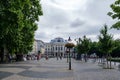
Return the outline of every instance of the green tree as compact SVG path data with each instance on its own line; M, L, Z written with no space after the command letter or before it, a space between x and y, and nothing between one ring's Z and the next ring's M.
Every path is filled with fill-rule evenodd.
M100 55L99 52L98 42L91 42L90 46L89 55L94 53L98 54L96 55L100 57L102 56Z
M77 55L76 59L79 60L81 60L81 53L82 55L81 48L82 50L81 45L81 38L77 38L79 39L75 39L75 40L77 44L75 47L75 48Z
M82 45L83 49L82 47L83 53L87 54L89 52L90 48L90 46L91 40L89 39L85 36L84 35L82 40L81 41Z
M90 49L91 40L89 39L85 36L83 36L83 39L79 38L79 42L77 46L77 52L80 54L85 54L85 62L87 62L87 55Z
M36 29L37 31L37 24L34 22L39 20L39 16L42 15L41 5L40 4L40 0L25 0L27 1L19 0L0 0L0 31L1 29L0 37L0 41L1 47L0 45L1 54L5 53L1 51L6 47L8 51L8 53L14 53L21 54L28 53L31 49L32 51L32 46L34 39L34 33Z
M107 60L110 56L111 59L111 55L110 55L114 49L113 36L110 34L108 34L108 29L107 25L104 25L104 28L100 30L99 41L99 47L101 54L102 52L104 56L106 56ZM108 64L108 60L107 62L107 69L109 67ZM111 61L110 63L110 69L111 67Z
M116 39L114 42L114 46L116 47L113 51L111 55L114 57L120 57L120 52L119 54L120 50L120 39Z
M3 1L5 0L1 0L0 3L0 33L1 31L0 36L0 43L1 47L0 45L1 53L2 57L1 55L1 61L3 61L4 57L4 50L6 47L8 51L9 49L10 51L11 52L13 51L15 47L12 47L18 43L15 43L16 40L17 42L16 37L17 37L16 34L17 34L19 29L18 24L19 19L18 18L18 13L14 11L12 11L12 6L11 8L12 4L12 1L10 5L10 1L9 0ZM10 50L10 49L11 47L13 49Z
M110 6L113 11L112 12L108 12L108 15L112 17L114 19L118 19L118 23L117 21L115 24L114 23L112 27L118 29L119 31L120 27L120 0L114 0L116 1L112 4Z

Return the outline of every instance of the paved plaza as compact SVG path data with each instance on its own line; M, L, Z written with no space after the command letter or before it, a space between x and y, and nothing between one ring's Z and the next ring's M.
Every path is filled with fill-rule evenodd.
M74 74L74 77L75 75L74 80L120 80L120 72L116 66L115 65L115 69L104 69L100 66L98 66L98 63L86 62L88 63L78 61L74 61L73 64L74 72L73 70Z
M80 61L72 60L72 70L68 70L68 64L66 58L65 58L61 60L57 60L56 58L52 58L48 60L42 59L38 61L34 60L36 61L31 61L17 62L6 64L0 64L0 80L120 80L120 71L117 70L119 69L110 69L112 70L107 69L103 69L99 66L98 65L97 63L93 63L89 62L85 63Z
M54 59L50 59L48 60L42 59L38 61L34 60L36 61L31 61L19 62L8 64L0 64L0 80L73 80L73 70L68 70L68 64L66 60L66 59L61 60L57 60L55 57Z

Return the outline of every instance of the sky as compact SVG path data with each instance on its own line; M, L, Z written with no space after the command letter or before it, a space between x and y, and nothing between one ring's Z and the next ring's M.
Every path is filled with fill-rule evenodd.
M50 40L55 38L57 37L61 37L65 39L68 39L69 35L74 42L74 39L81 38L85 35L86 35L86 37L91 39L93 41L98 41L98 35L100 35L100 31L106 23L109 26L107 27L112 27L110 26L116 22L116 21L111 18L111 17L106 14L110 11L111 11L110 4L111 4L116 0L41 0L41 2L40 2L42 7L43 15L39 17L39 21L37 22L38 26L38 30L35 33L35 39L41 40L45 42L50 42ZM111 29L109 30L109 34L111 34L115 37L113 38L116 39L120 37L118 34L119 32L119 30Z

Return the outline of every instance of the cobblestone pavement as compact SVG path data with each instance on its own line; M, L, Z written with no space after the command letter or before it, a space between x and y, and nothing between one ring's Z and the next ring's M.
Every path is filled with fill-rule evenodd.
M73 70L68 70L68 64L66 60L66 59L61 60L51 59L48 60L42 59L39 61L33 61L19 62L8 64L0 64L0 80L73 80Z
M97 65L99 64L90 62L87 63L79 61L75 61L74 59L73 63L74 71L74 77L75 75L74 80L120 80L120 71L117 69L104 69L101 67Z
M120 80L120 71L117 69L103 69L99 66L98 65L97 63L88 62L88 63L83 62L74 60L72 60L72 70L68 70L68 64L66 59L58 60L55 58L53 58L48 60L42 59L39 61L33 61L17 62L9 64L0 64L0 80Z

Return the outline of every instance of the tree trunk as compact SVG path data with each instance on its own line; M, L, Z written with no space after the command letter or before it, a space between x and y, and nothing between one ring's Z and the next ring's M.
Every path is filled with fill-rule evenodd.
M110 61L110 70L112 68L111 61L111 55L109 53Z
M0 49L0 58L1 58L0 62L4 62L4 48L2 46Z
M85 62L87 62L87 54L84 55Z
M78 57L75 59L79 60L83 60L81 58L81 54L78 53L77 56Z
M23 61L23 54L14 53L16 54L16 61Z
M107 68L109 68L108 57L108 53L106 58L107 60Z

